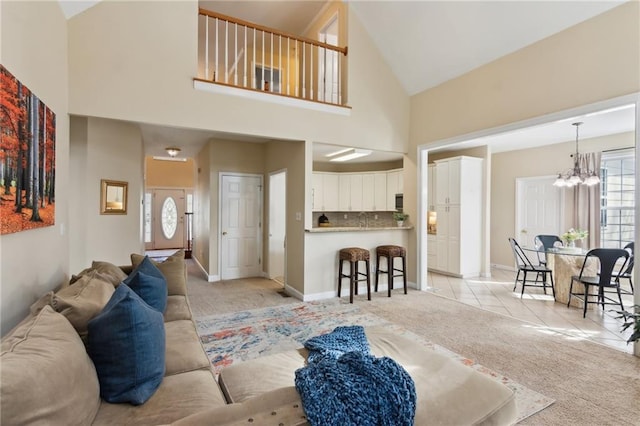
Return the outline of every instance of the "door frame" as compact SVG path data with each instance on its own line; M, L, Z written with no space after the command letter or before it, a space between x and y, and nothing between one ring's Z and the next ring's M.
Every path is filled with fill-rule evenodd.
M516 178L515 187L516 192L515 197L516 204L515 207L515 223L514 235L516 239L521 245L523 244L518 237L521 235L522 225L523 201L522 199L524 192L522 187L525 183L535 181L548 181L551 186L557 177L556 175L546 175L544 176L540 176ZM560 235L563 225L565 222L565 191L557 191L558 197L558 235Z
M287 235L286 231L287 191L287 169L283 169L275 171L269 173L269 203L268 207L269 211L269 225L271 221L272 195L271 186L272 178L277 175L283 175L284 177L283 198L285 214L282 218L284 233L284 245L283 270L284 285L287 281L287 247L286 243ZM269 265L268 270L268 277L271 279L275 278L271 271L272 256L271 255L272 251L271 230L269 226L267 238Z
M184 190L184 208L186 213L187 205L187 198L189 195L194 196L194 187L178 187L156 186L146 186L143 191L143 208L141 212L142 218L141 222L142 226L142 230L141 234L142 240L145 250L154 250L155 239L154 226L153 222L155 218L153 212L155 200L155 190ZM151 221L150 228L150 235L151 241L147 242L145 241L146 237L145 236L146 228L145 217L148 206L150 209L150 217ZM186 249L187 245L187 240L186 223L183 216L183 239L182 248ZM151 194L150 203L149 207L144 201L147 193Z
M218 235L217 242L217 269L220 280L224 279L222 272L222 252L221 229L222 223L223 195L223 180L224 176L246 177L255 177L259 178L262 191L262 197L260 201L260 210L259 214L260 220L260 232L258 232L258 252L261 253L261 259L264 257L263 252L264 228L263 224L264 218L264 179L263 174L231 172L226 172L220 171L218 177L218 188L217 231ZM264 275L264 262L261 261L262 275Z

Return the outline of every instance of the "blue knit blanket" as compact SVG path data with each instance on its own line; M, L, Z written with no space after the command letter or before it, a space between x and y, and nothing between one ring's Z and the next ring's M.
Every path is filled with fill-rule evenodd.
M407 372L395 361L387 357L377 358L371 355L364 330L361 326L336 327L333 332L312 338L305 342L305 347L309 350L308 365L295 372L295 385L301 397L305 412L311 425L370 426L413 425L416 405L416 394L414 382Z

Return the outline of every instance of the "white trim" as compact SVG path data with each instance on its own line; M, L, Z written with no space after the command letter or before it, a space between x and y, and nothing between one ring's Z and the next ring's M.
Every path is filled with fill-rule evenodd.
M293 287L288 284L285 284L284 288L285 293L292 297L296 297L295 298L300 300L305 301L304 296L303 294Z
M340 106L332 105L284 96L272 93L264 93L257 91L240 88L226 86L224 85L194 80L194 89L213 93L235 96L281 105L301 108L345 116L351 116L351 108Z
M508 266L497 264L491 264L491 268L495 268L495 269L508 271L513 272L517 272L517 269L512 266Z

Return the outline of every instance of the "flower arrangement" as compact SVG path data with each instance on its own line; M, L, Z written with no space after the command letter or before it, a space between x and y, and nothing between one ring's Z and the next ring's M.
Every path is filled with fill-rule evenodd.
M577 240L581 240L585 239L588 235L588 231L587 230L583 230L571 228L560 237L563 241L565 241L569 243L575 242Z

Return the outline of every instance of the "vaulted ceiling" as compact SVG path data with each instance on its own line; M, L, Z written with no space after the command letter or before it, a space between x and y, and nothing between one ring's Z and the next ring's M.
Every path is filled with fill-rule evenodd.
M413 95L449 80L611 9L629 0L576 0L462 1L449 0L445 1L386 1L350 0L350 6L408 94ZM265 0L233 1L199 0L199 7L296 34L302 34L311 20L326 6L327 0ZM100 0L59 0L67 19L96 4ZM146 126L144 133L157 139L163 132L159 130L151 131ZM625 123L611 133L633 129L634 123ZM197 140L206 135L199 134L193 137Z

